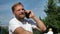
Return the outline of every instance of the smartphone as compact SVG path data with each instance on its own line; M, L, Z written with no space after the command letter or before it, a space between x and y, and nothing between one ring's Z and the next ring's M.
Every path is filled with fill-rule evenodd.
M25 11L26 17L26 18L30 19L29 18L31 12L28 13L26 12Z

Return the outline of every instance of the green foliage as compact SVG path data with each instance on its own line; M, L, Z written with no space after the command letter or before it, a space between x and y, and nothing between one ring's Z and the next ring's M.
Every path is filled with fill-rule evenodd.
M44 34L42 32L36 29L33 29L33 34Z
M44 20L45 24L49 27L50 26L54 28L58 28L55 30L58 32L60 32L60 7L57 6L55 2L54 4L54 0L48 0L48 4L47 8L49 8L45 10L45 12L47 15L47 16Z
M0 34L9 34L8 31L8 29L3 27L0 27Z

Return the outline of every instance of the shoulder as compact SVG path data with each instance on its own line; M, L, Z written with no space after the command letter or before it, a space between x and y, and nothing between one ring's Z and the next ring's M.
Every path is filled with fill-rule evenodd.
M22 23L15 18L12 18L9 22L10 25L20 24Z
M13 18L8 22L20 22L17 18Z
M21 27L22 27L22 23L20 22L15 18L14 18L10 20L9 23L9 29L13 32L14 32L16 28Z
M9 22L12 22L16 21L16 18L12 18Z

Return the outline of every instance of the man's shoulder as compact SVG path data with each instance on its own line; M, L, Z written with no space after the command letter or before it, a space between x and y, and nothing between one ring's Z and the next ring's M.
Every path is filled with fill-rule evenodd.
M19 25L23 24L15 18L12 18L9 22L9 24L14 25L18 25L21 24Z
M10 23L14 23L12 24L19 23L21 22L15 18L13 18L8 22Z
M16 18L12 18L9 22L12 22L16 21Z

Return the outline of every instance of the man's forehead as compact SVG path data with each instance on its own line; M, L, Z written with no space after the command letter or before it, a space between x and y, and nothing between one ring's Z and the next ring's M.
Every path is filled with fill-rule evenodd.
M22 5L18 5L14 8L16 9L20 8L18 9L23 9L24 7Z

